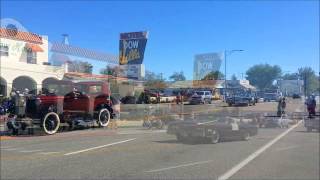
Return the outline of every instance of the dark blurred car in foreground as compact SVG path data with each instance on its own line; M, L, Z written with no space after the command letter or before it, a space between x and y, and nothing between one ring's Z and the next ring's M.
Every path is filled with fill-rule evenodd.
M193 140L197 138L200 139L205 139L210 140L210 142L214 144L226 139L236 139L249 140L251 136L256 136L258 131L257 126L247 123L241 122L237 122L231 119L225 118L224 119L214 120L207 120L197 121L193 120L183 121L177 121L171 122L168 126L167 133L170 134L175 135L178 141L185 142L189 140Z

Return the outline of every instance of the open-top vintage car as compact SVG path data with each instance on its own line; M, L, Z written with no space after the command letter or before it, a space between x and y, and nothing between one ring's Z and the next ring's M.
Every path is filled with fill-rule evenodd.
M178 141L183 141L191 140L197 138L208 139L214 144L224 139L228 139L237 138L245 140L249 140L251 136L257 135L257 126L247 123L243 122L239 122L234 119L230 118L220 118L222 119L210 120L197 120L177 121L173 122L168 125L167 133L170 134L175 135Z
M108 83L101 81L81 81L77 82L67 81L61 81L55 80L46 85L45 85L43 94L35 96L31 95L25 95L18 93L13 97L14 106L15 106L14 110L10 112L8 126L15 134L20 129L24 130L27 127L37 123L46 134L55 134L61 126L68 126L70 130L81 124L91 125L96 123L101 127L106 127L108 124L111 118L115 118L116 112L120 109L118 104L115 99L110 96L111 95Z

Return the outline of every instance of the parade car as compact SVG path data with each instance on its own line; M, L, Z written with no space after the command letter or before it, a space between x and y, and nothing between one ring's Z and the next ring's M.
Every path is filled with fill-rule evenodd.
M176 136L177 140L183 142L190 140L199 139L205 139L210 140L210 142L214 144L226 139L236 139L249 140L251 136L257 135L258 131L256 126L249 123L239 122L236 121L231 118L223 118L217 120L207 121L203 121L199 120L199 121L194 120L182 121L177 121L171 122L168 126L167 133Z
M61 126L67 126L71 129L80 124L84 124L91 125L95 123L102 127L106 127L111 119L115 118L116 112L120 109L119 105L113 105L117 102L112 99L108 83L101 81L84 81L80 82L62 81L56 81L51 83L44 88L43 94L35 96L33 95L25 95L17 92L13 99L15 109L9 114L9 121L6 125L16 134L20 129L25 130L28 126L32 126L37 123L46 134L55 134Z

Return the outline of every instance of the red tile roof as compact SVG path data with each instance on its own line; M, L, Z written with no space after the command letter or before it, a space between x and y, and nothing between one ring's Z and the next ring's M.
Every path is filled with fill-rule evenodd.
M9 30L4 28L0 28L0 37L2 38L6 38L11 39L24 41L33 43L42 44L42 37L39 35L33 33L27 32L17 31L17 34L14 33Z

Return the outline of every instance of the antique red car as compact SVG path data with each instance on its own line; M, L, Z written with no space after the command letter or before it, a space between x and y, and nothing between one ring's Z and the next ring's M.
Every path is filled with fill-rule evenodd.
M115 98L111 97L110 89L108 83L103 81L62 81L56 80L44 85L42 94L36 96L17 94L13 97L15 106L14 112L11 112L10 119L8 123L8 128L16 132L20 129L24 130L29 126L38 123L43 131L47 134L55 134L58 130L60 126L68 126L71 130L78 125L89 126L95 123L102 127L106 127L111 119L115 117L120 105Z

